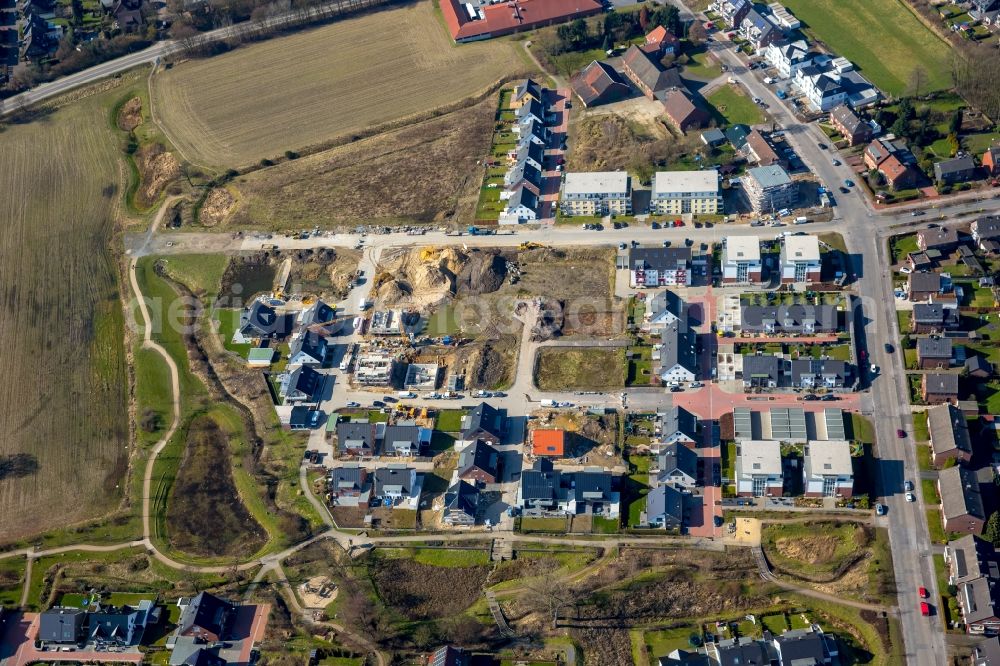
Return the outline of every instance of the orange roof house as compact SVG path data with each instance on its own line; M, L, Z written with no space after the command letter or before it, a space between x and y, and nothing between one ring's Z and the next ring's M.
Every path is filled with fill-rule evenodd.
M558 429L537 429L532 432L532 453L536 456L564 457L565 453L565 431Z
M472 4L458 0L442 0L440 6L449 32L456 42L465 42L507 35L572 19L603 13L603 5L597 0L512 0L476 7Z
M982 157L982 166L987 170L990 175L1000 175L1000 144L986 149Z
M658 26L645 36L645 42L640 48L645 52L651 54L658 54L662 55L675 53L679 45L679 40L663 26Z

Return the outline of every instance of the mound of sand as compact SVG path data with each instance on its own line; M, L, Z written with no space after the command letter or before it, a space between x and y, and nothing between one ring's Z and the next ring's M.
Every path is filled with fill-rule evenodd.
M142 123L142 100L138 97L133 97L124 104L119 111L117 119L118 126L124 131L129 132L133 130Z
M456 276L469 259L466 255L452 248L446 249L424 255L419 251L405 252L387 261L382 267L382 274L393 276L378 286L377 297L381 304L388 306L402 305L419 308L431 308L451 298L455 293Z
M203 226L212 227L225 221L234 210L237 203L231 192L227 188L222 187L211 190L200 210L199 221Z
M140 175L140 185L136 194L137 199L140 205L147 206L153 203L168 184L180 175L180 164L172 153L166 151L162 144L155 143L139 148L135 155L135 159Z

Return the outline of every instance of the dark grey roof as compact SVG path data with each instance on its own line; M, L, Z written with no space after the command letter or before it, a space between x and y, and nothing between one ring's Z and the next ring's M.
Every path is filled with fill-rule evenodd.
M124 606L120 608L111 607L103 608L99 611L90 613L88 633L91 638L126 645L135 644L141 634L141 627L137 627L138 611L130 606Z
M376 444L376 424L370 423L338 422L336 428L338 442L341 449L345 449L348 442L354 442L350 448L374 451ZM357 444L363 442L363 445Z
M649 492L646 497L646 510L647 520L656 519L662 517L667 525L679 525L683 522L684 494L677 489L667 485L661 485Z
M39 627L37 638L41 641L61 643L73 643L78 641L81 636L87 613L82 609L76 608L56 607L43 612L40 616Z
M727 139L733 146L736 150L740 150L746 145L747 139L752 129L749 126L741 124L735 124L726 129L724 133Z
M910 292L932 292L936 293L940 291L942 286L942 280L940 274L933 272L916 272L909 275L908 279Z
M514 88L513 97L516 101L527 95L529 95L539 101L542 97L542 86L531 78L527 78L519 83Z
M294 429L303 428L314 428L318 426L322 412L306 406L297 405L292 407L289 420L289 426Z
M325 359L327 347L327 341L325 337L311 330L307 330L303 335L295 337L290 344L290 357L302 352L321 362Z
M413 468L403 466L392 465L378 468L374 471L374 494L382 497L385 493L386 486L398 486L401 490L402 496L410 496L414 489L412 482L414 476L414 472Z
M687 268L691 260L691 249L687 247L668 248L658 247L636 247L629 250L629 265L632 269L639 268L647 270L675 270L679 268Z
M236 606L229 602L206 592L201 592L191 600L182 612L178 624L178 631L182 634L186 634L196 628L204 629L220 637L225 636L228 625L235 614Z
M946 308L940 303L914 303L912 318L916 323L930 325L942 325L946 326L957 325L959 321L959 314L956 308Z
M698 456L693 450L679 443L663 445L657 457L657 461L661 476L671 474L677 471L681 472L693 478L697 479L697 464Z
M924 377L927 392L931 393L957 395L959 390L959 375L946 373L926 373Z
M781 663L786 664L807 666L811 664L821 665L827 663L825 645L822 634L809 630L800 629L787 631L783 634L774 638L774 643L780 654Z
M800 333L806 330L817 333L837 331L838 325L838 313L835 305L820 305L795 304L791 305L762 306L741 305L741 329L748 331L764 331L769 329L793 333Z
M529 158L540 165L543 163L544 157L544 147L536 143L531 142L519 148L517 154L516 162L523 162Z
M290 314L278 315L274 309L258 299L247 309L242 312L241 317L240 332L249 337L282 338L291 333L294 325L294 316Z
M285 397L302 398L314 400L318 398L317 394L322 387L324 376L309 366L299 366L291 372L288 382L288 390Z
M666 326L663 331L661 340L660 357L661 368L668 369L679 365L697 376L699 368L696 346L697 336L686 324L679 321L674 321Z
M780 380L782 364L782 359L771 355L743 355L743 376L744 380L755 378L762 379L766 377L771 381L776 383Z
M994 636L985 639L976 644L973 649L972 662L972 666L1000 666L1000 637Z
M199 648L188 656L183 662L184 666L225 666L226 662L213 651L206 648Z
M988 374L992 374L993 368L991 364L985 357L977 355L973 355L968 357L965 363L965 367L970 373L980 371Z
M918 232L918 237L922 242L923 247L928 248L953 245L959 242L958 231L952 228L940 227L935 229L929 229Z
M975 169L976 165L971 156L967 155L946 160L934 164L935 174L939 176L959 173Z
M521 479L521 497L526 500L549 500L556 499L560 496L561 472L553 468L551 461L539 458L531 468L522 472Z
M672 67L665 69L661 68L659 64L637 46L633 44L627 51L623 59L623 63L633 75L654 93L668 88L677 87L682 85L677 69Z
M483 433L487 433L499 439L502 434L505 416L503 411L497 409L485 402L480 402L462 421L462 439L472 440Z
M668 655L659 657L658 666L713 666L713 661L709 658L707 654L681 649L676 649Z
M421 428L414 425L387 425L385 429L383 437L384 447L387 453L398 449L397 444L404 444L406 448L413 450L418 450L420 446L420 434Z
M528 101L518 108L516 114L518 118L524 118L530 115L532 115L539 120L544 121L545 119L545 109L539 101L533 99Z
M537 214L538 204L538 199L533 192L522 185L515 188L507 203L507 208L515 208L523 206L533 211ZM527 165L530 168L534 168Z
M452 485L446 492L444 505L447 511L464 513L473 518L476 517L480 495L479 490L471 484L463 480L459 480L456 484Z
M827 359L799 359L790 361L790 370L793 384L798 385L804 377L811 376L835 378L838 384L847 384L851 376L849 363L841 360Z
M956 585L976 578L985 576L996 579L1000 576L996 551L989 542L972 534L968 534L960 538L950 541L947 546L949 552L951 572Z
M434 652L429 659L428 666L469 666L471 663L471 655L462 649L449 646L443 646Z
M682 407L674 407L667 411L659 413L662 434L665 436L680 432L693 440L697 440L697 435L698 419L694 414Z
M479 469L496 478L498 474L499 452L487 443L478 439L474 444L467 447L460 453L457 469L459 476L463 476L472 469Z
M917 354L920 359L928 358L941 359L951 359L953 352L953 342L950 338L934 337L929 338L919 338L917 341Z
M832 109L830 113L831 118L835 119L844 129L853 134L870 127L858 117L849 106L845 104L841 104Z
M333 468L330 473L330 482L333 489L347 489L361 491L367 483L366 478L367 474L364 468L356 464L346 466Z
M962 465L940 470L938 482L941 496L942 510L946 518L969 515L985 521L986 517L978 479L974 471Z
M717 644L720 666L772 666L772 657L776 657L771 646L760 641L747 637L742 637L738 639L729 639L721 641Z
M568 476L572 485L571 489L577 502L609 500L613 489L614 478L609 471L589 471L585 470L562 476L565 480Z

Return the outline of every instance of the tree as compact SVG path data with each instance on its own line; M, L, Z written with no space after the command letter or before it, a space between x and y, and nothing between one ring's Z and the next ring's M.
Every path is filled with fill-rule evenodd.
M696 21L690 25L688 32L688 40L693 46L697 47L703 44L708 38L707 32L703 25L700 21Z
M82 0L71 0L72 24L79 27L82 23L84 13L84 9Z
M650 23L650 14L648 8L644 5L640 10L638 19L640 27L644 32L648 31Z
M577 600L575 591L563 581L551 576L541 577L535 584L529 587L525 599L526 603L536 611L552 617L552 628L558 627L558 619L560 610L567 606L573 605Z
M962 109L957 109L952 115L949 124L949 133L957 135L960 131L962 126Z
M984 528L983 537L994 545L994 547L1000 547L1000 511L995 511L990 516Z
M911 72L908 89L913 96L919 97L924 89L927 78L927 74L923 67L917 64Z
M605 52L611 51L613 48L613 40L611 34L605 34L604 40L602 48Z
M904 117L899 116L890 128L890 132L898 136L909 136L909 124Z

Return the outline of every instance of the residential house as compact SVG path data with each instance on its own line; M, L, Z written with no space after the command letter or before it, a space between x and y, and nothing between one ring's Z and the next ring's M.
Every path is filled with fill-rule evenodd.
M935 466L940 467L949 459L967 462L971 459L973 452L973 447L967 420L961 410L950 404L941 404L927 409L926 414L930 448Z
M335 506L362 507L367 507L371 496L371 480L367 469L355 463L346 463L338 467L333 468L328 475L328 491L330 495L330 503Z
M494 484L500 482L500 473L501 457L499 452L487 442L477 439L474 443L470 444L461 451L455 473L460 480L476 484Z
M752 7L750 0L717 0L709 7L717 12L728 25L735 29L741 25L743 20L750 11Z
M444 500L444 507L442 519L445 524L456 526L470 526L475 525L479 517L479 506L481 494L478 487L463 480L459 480L447 489Z
M719 181L719 171L712 169L693 171L655 172L650 203L650 212L661 215L702 214L715 214L723 212Z
M942 278L940 274L931 272L917 272L910 274L907 278L907 290L910 301L917 302L931 302L933 297L943 293Z
M685 323L675 322L664 327L661 339L661 345L659 350L659 366L658 375L662 384L673 384L681 382L691 382L698 378L699 368L697 349L697 335Z
M336 432L339 450L343 454L358 456L371 456L377 454L377 428L378 424L366 422L353 422L343 421L336 424Z
M918 338L916 347L918 364L921 369L940 369L950 367L954 353L952 339L936 337Z
M772 440L746 440L737 444L737 457L735 471L738 496L781 496L783 492L783 477L780 442Z
M895 190L905 189L915 187L918 179L918 173L911 166L915 161L911 152L900 142L892 142L886 139L874 139L865 149L863 156L863 162L868 169L877 171L884 177L889 188Z
M749 161L760 166L784 165L784 160L781 159L769 142L760 131L754 129L747 136L743 152Z
M808 390L825 389L829 390L846 389L852 388L854 384L854 374L850 365L843 360L824 359L798 358L790 361L790 378L792 387Z
M396 367L396 359L388 351L378 350L373 350L358 357L354 370L354 381L363 386L386 386L390 384Z
M762 306L741 304L739 329L744 333L788 336L793 335L804 335L808 336L836 332L839 328L839 314L835 305L815 305L803 304L781 305L766 305Z
M522 125L532 122L540 123L544 125L548 123L548 116L546 106L540 101L532 99L527 99L515 111L516 121L518 125Z
M713 127L702 132L700 136L702 143L705 145L714 147L722 144L726 142L726 135L719 129Z
M771 639L771 643L777 655L777 662L784 666L827 666L840 663L836 638L825 633L815 625L805 629L799 629L789 630Z
M976 164L970 155L964 155L963 156L941 161L934 164L934 168L935 180L940 183L949 184L964 182L973 179L976 174Z
M680 88L672 88L662 92L658 96L663 105L665 114L669 122L682 133L686 133L689 129L697 129L704 126L709 121L709 114L693 102L689 96Z
M283 418L278 418L283 425L288 425L289 429L294 431L309 430L314 429L318 427L323 416L322 412L310 406L300 405L294 405L288 413L287 422L286 424Z
M698 485L697 465L698 457L694 450L682 444L674 442L660 447L657 457L657 470L655 476L655 485L670 485L681 488L690 489Z
M551 138L551 131L541 123L535 122L526 124L517 126L516 128L518 136L518 147L532 143L545 147Z
M159 613L152 600L143 600L136 606L124 605L120 607L110 606L100 606L96 611L89 613L87 634L89 642L110 646L127 647L138 645L148 624L156 624L159 620Z
M505 431L506 419L506 410L498 410L487 403L481 402L463 418L461 435L463 440L470 441L480 439L494 445L499 444Z
M414 510L418 508L424 475L418 473L415 469L404 464L390 464L384 467L379 467L374 470L373 491L373 498L380 501L383 505L388 506Z
M852 497L854 484L852 455L849 442L844 440L832 440L828 441L811 441L804 450L803 473L804 494L808 497Z
M1000 637L996 636L992 636L981 641L973 646L971 659L972 666L996 666L1000 665Z
M87 616L87 612L81 608L62 607L56 606L45 611L39 615L39 623L36 639L43 645L51 644L62 645L78 644L83 641Z
M522 508L525 512L535 514L560 512L560 504L564 502L565 494L562 484L562 474L560 470L554 468L550 460L540 457L531 468L522 471L516 502L518 507Z
M770 644L753 638L749 636L740 636L740 637L720 640L716 645L716 651L719 665L734 666L770 666L779 663L774 648Z
M772 355L756 354L758 355L742 355L742 371L741 376L744 388L756 388L769 389L776 388L782 385L784 376L782 359Z
M302 329L308 329L312 328L318 333L325 336L333 333L334 326L336 319L336 308L330 306L321 300L317 300L301 311L298 316L298 326Z
M797 70L795 76L795 84L804 94L812 110L820 112L828 112L847 101L848 92L842 84L839 76L832 72L813 63L805 66Z
M907 254L907 263L912 272L927 272L934 268L934 262L926 252L920 251L918 252L911 252Z
M976 472L960 464L940 471L938 477L938 491L941 498L941 508L946 532L973 534L981 534L986 520L986 516Z
M608 518L618 518L620 506L620 495L614 488L615 480L610 472L596 468L588 468L583 471L567 473L554 468L548 459L538 459L531 468L523 471L516 504L529 514L559 513L572 515L583 514L599 515Z
M699 437L698 418L683 407L675 406L668 410L658 412L656 417L659 436L660 447L665 445L682 444L687 447L696 447Z
M640 47L645 53L658 60L667 55L675 55L679 52L680 46L680 40L663 26L657 26L646 35L644 44Z
M786 171L778 165L756 167L748 170L742 181L745 192L753 209L757 214L772 213L785 208L793 208L798 200L798 184L790 179Z
M758 52L762 52L767 46L782 38L782 32L767 17L756 9L752 7L739 25L739 34L744 39Z
M514 190L520 187L529 186L528 190L537 195L542 182L541 170L525 160L524 162L518 162L505 173L504 180L504 187L513 195Z
M499 217L499 222L503 224L520 224L534 221L538 219L540 202L537 194L531 191L528 186L522 183L514 188L511 195L506 201L505 205Z
M617 101L624 99L632 93L628 84L616 70L605 62L595 60L570 79L570 84L572 89L581 101L585 107L592 107Z
M746 283L759 284L762 280L762 266L759 237L755 236L728 236L723 238L723 247L721 261L722 281L729 284L736 283Z
M848 105L842 104L833 108L830 112L830 123L846 140L849 146L870 142L872 135L872 129L870 125L859 117Z
M566 173L562 185L559 201L562 214L570 216L579 215L587 216L626 215L632 213L630 177L626 171L614 171L612 172L574 172Z
M640 522L641 526L674 530L683 527L685 520L685 506L688 493L676 487L669 485L660 485L649 492L646 496L646 505L640 516Z
M808 65L812 62L813 55L809 51L807 43L803 40L797 40L792 42L776 42L769 45L764 51L764 56L767 62L777 70L780 78L785 79L794 77L798 70Z
M317 372L311 367L303 365L296 367L292 370L281 375L281 381L278 395L283 396L285 404L315 404L321 401L324 387L324 375Z
M1000 611L998 607L996 586L998 581L992 578L980 577L959 586L958 594L960 611L968 633L973 634L996 634L1000 629Z
M959 396L959 374L926 373L921 376L921 399L928 404L956 403Z
M531 78L526 78L515 86L510 99L510 107L515 109L519 108L525 104L533 101L544 105L544 90L542 86Z
M981 164L983 168L989 176L995 176L1000 175L1000 145L995 145L986 149L982 155ZM999 3L1000 0L991 0Z
M224 640L228 637L237 613L237 605L206 592L201 592L191 599L183 598L178 601L178 606L181 610L177 628L172 638L174 644L182 638L191 639L205 643L213 643ZM174 647L169 640L167 647Z
M675 286L691 286L691 249L687 247L655 247L651 248L631 247L628 256L628 267L630 271L630 282L633 287L644 287L649 288Z
M430 445L433 432L430 428L398 423L394 425L386 425L381 434L381 450L383 455L408 456L417 456L428 451Z
M647 296L647 303L642 328L653 333L660 333L663 327L676 321L687 322L687 306L677 293L671 290L666 289L655 293L652 297Z
M183 659L177 659L181 666L226 666L227 661L218 655L218 648L210 648L198 647L191 652ZM174 653L171 653L170 662L171 666L175 666L175 660Z
M996 551L991 543L972 534L969 534L950 541L945 545L943 556L948 572L948 585L958 586L981 577L1000 579L1000 560Z
M818 238L813 235L791 235L783 237L779 260L780 262L781 284L800 283L808 284L821 281L822 261Z
M948 330L957 330L960 326L960 317L957 308L947 307L941 303L931 302L933 303L914 303L911 315L911 331L915 333L941 333Z
M472 658L470 654L463 649L450 646L443 646L431 654L428 659L427 666L471 666L472 662Z
M964 366L969 376L979 379L985 379L991 377L993 373L993 367L986 357L975 354L968 357L965 362Z
M570 475L563 475L563 479L569 479L571 483L567 493L567 512L571 514L590 514L600 516L609 519L618 519L620 514L620 494L614 489L616 485L615 477L608 471L597 468L586 468L582 471L575 472Z
M566 432L561 429L536 429L531 432L532 454L536 456L558 458L566 457Z
M237 344L248 344L257 339L270 340L283 340L292 332L295 321L295 315L288 313L278 314L276 310L260 300L256 300L241 313L240 325L233 337L233 342Z
M724 135L736 152L742 152L745 148L748 135L752 131L749 126L742 124L732 124L724 130Z
M657 99L668 89L682 87L682 83L676 67L662 68L655 56L648 54L638 46L633 44L626 52L622 59L622 67L625 74L645 96L651 99Z
M702 648L697 651L692 651L679 648L673 650L665 656L660 656L656 666L712 666L717 663L710 658L707 653L705 648Z
M937 227L937 228L921 230L917 235L917 244L919 249L924 251L935 250L943 254L950 253L959 245L960 239L959 235L956 229L948 227Z
M978 218L971 223L970 232L975 243L983 249L983 242L994 240L1000 240L1000 216L996 215L989 215Z
M544 169L544 146L534 142L528 141L529 142L519 143L510 156L515 164L526 163L530 165L535 169L540 171Z

